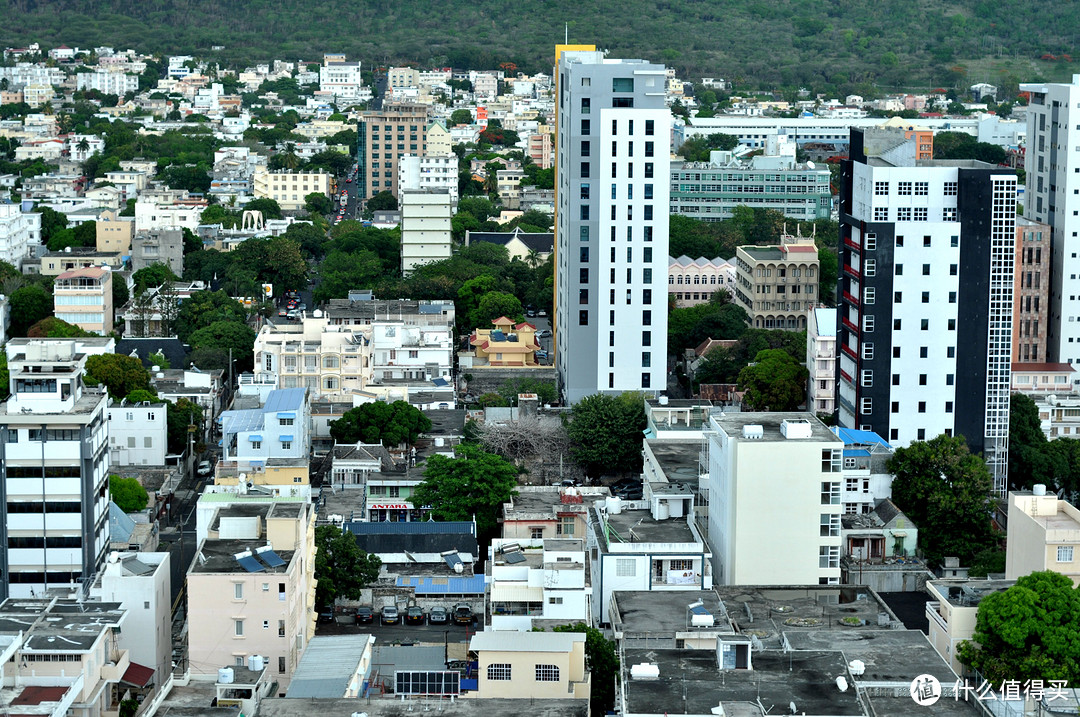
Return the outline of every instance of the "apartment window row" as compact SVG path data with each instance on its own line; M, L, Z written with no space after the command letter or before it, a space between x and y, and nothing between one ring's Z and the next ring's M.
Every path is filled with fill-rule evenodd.
M899 222L924 221L930 221L929 209L925 207L898 207L891 216L892 220ZM890 212L888 207L873 207L873 221L878 222L890 221ZM951 222L958 221L958 212L956 208L945 207L941 209L940 220Z
M896 195L901 196L929 196L929 183L924 181L897 181L896 186ZM890 181L874 181L874 196L890 196ZM957 196L958 183L954 181L946 181L943 185L943 194L947 196Z

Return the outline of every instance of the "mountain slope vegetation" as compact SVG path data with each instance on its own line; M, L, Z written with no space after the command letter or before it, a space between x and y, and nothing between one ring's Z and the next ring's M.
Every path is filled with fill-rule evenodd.
M141 51L201 55L228 67L275 58L318 62L322 52L342 52L376 66L402 62L481 69L510 61L523 70L550 71L554 45L563 40L565 22L571 42L592 42L618 56L642 57L667 64L685 77L720 76L748 86L835 88L874 84L880 87L963 86L966 81L995 81L1001 84L1039 78L967 77L962 61L993 56L1028 59L1069 56L1080 33L1080 15L1071 3L1054 0L729 0L533 0L522 2L503 0L434 3L426 0L78 0L9 0L0 11L0 41L9 46L35 41L48 45L133 47ZM1052 61L1041 66L1047 79L1065 78L1068 68Z

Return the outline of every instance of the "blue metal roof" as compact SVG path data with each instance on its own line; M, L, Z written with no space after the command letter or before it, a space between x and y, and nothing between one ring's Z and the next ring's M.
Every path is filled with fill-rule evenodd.
M264 427L264 418L261 410L233 410L223 412L221 417L222 425L222 433L229 434L253 431L258 430Z
M837 427L832 430L846 445L863 444L877 444L887 448L891 448L890 444L877 434L871 431L866 431L841 427Z
M865 449L846 449L842 452L844 457L870 457L870 452Z
M295 411L299 410L304 406L307 389L302 387L300 388L276 389L269 392L266 402L262 410L265 413L274 413L286 411Z
M428 577L398 577L395 584L399 587L412 587L417 595L424 594L467 594L482 595L485 591L485 581L483 575L466 577L452 576L438 578Z

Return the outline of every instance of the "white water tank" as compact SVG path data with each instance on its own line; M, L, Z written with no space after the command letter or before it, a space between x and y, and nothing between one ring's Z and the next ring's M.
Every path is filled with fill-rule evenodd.
M223 684L232 684L234 679L234 670L230 667L224 667L218 669L218 683Z
M1045 484L1035 484L1032 488L1033 495L1038 496L1046 496L1046 488Z
M691 613L691 627L715 627L715 617L711 614L707 614Z
M253 672L261 672L264 668L264 658L259 655L250 655L248 658L248 669Z
M669 503L665 500L657 501L655 520L659 521L662 520L667 520L670 516L670 508Z
M852 660L849 664L849 670L852 675L857 677L862 675L865 671L865 665L863 661L859 660Z
M608 513L612 515L616 515L621 514L622 508L622 500L616 496L610 496L612 497L607 497L605 503Z
M445 443L445 439L442 437L436 437L434 440L434 445L439 448L444 447Z
M848 688L848 684L846 678L843 676L838 676L836 679L836 684L838 688L841 692L845 692Z
M659 669L657 665L649 663L632 664L631 671L631 680L655 680L659 678Z
M463 573L463 564L459 562L457 562L456 564L455 562L453 569L455 573L459 575Z
M664 395L659 395L658 400L659 405L664 406L668 405L668 396Z

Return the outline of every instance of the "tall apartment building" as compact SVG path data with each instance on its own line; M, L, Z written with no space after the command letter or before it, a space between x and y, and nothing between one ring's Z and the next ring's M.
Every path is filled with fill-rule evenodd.
M452 247L452 225L454 196L444 187L421 190L403 190L400 197L399 208L401 212L401 268L403 275L408 276L417 266L450 258Z
M397 167L400 157L406 154L427 154L426 137L430 107L422 104L400 103L386 103L381 111L364 113L358 124L358 164L357 187L360 199L367 199L382 191L389 191L398 197Z
M1071 83L1042 83L1020 84L1020 90L1031 94L1027 110L1028 126L1025 164L1026 182L1024 217L1051 226L1052 274L1047 361L1080 364L1080 294L1074 287L1080 268L1080 209L1076 205L1075 195L1080 189L1080 152L1077 148L1077 130L1070 130L1080 116L1080 74L1075 74ZM1074 387L1080 384L1080 378L1074 378Z
M181 229L159 229L136 233L132 238L130 248L131 271L136 271L155 264L165 264L178 277L182 275L183 269L184 237Z
M806 328L806 311L819 302L819 260L815 240L811 237L793 236L785 233L778 246L739 246L736 251L736 281L734 299L748 314L751 323L755 328L801 330Z
M41 242L41 214L34 212L23 212L19 204L0 203L0 260L5 261L19 267L22 261L28 254L32 246L38 246Z
M839 381L838 392L839 424L845 427L873 431L897 448L942 434L963 436L973 452L983 454L995 475L996 488L1003 496L1007 467L1016 199L1016 180L1013 172L973 160L915 161L916 141L891 130L851 130L851 158L843 164L841 187L838 306Z
M57 276L54 285L54 316L87 331L101 335L107 335L112 332L114 324L112 285L112 272L108 267L102 268L92 266L62 273Z
M104 562L109 543L108 496L109 453L108 448L107 394L83 387L81 378L88 354L79 352L75 341L25 341L7 347L11 397L0 406L0 543L4 548L0 553L0 597L26 597L94 575Z
M1051 281L1051 226L1017 216L1014 267L1015 271L1014 292L1012 363L1040 363L1048 361L1047 342L1050 309L1049 292Z
M458 199L458 158L452 154L444 156L424 155L405 155L400 158L398 165L398 179L400 191L405 192L412 190L444 190L450 194L452 204L456 206Z
M709 416L708 451L708 526L715 584L729 585L785 585L838 584L840 580L842 455L845 443L809 413L744 413L726 414L717 410Z
M810 411L819 415L832 415L835 409L835 398L837 371L836 309L817 307L808 311L806 365L809 373L807 381L807 406Z
M666 388L668 197L670 115L664 97L665 67L640 60L608 60L601 51L560 48L557 67L556 284L555 316L557 377L564 400L572 403L597 392L643 391L654 395Z

